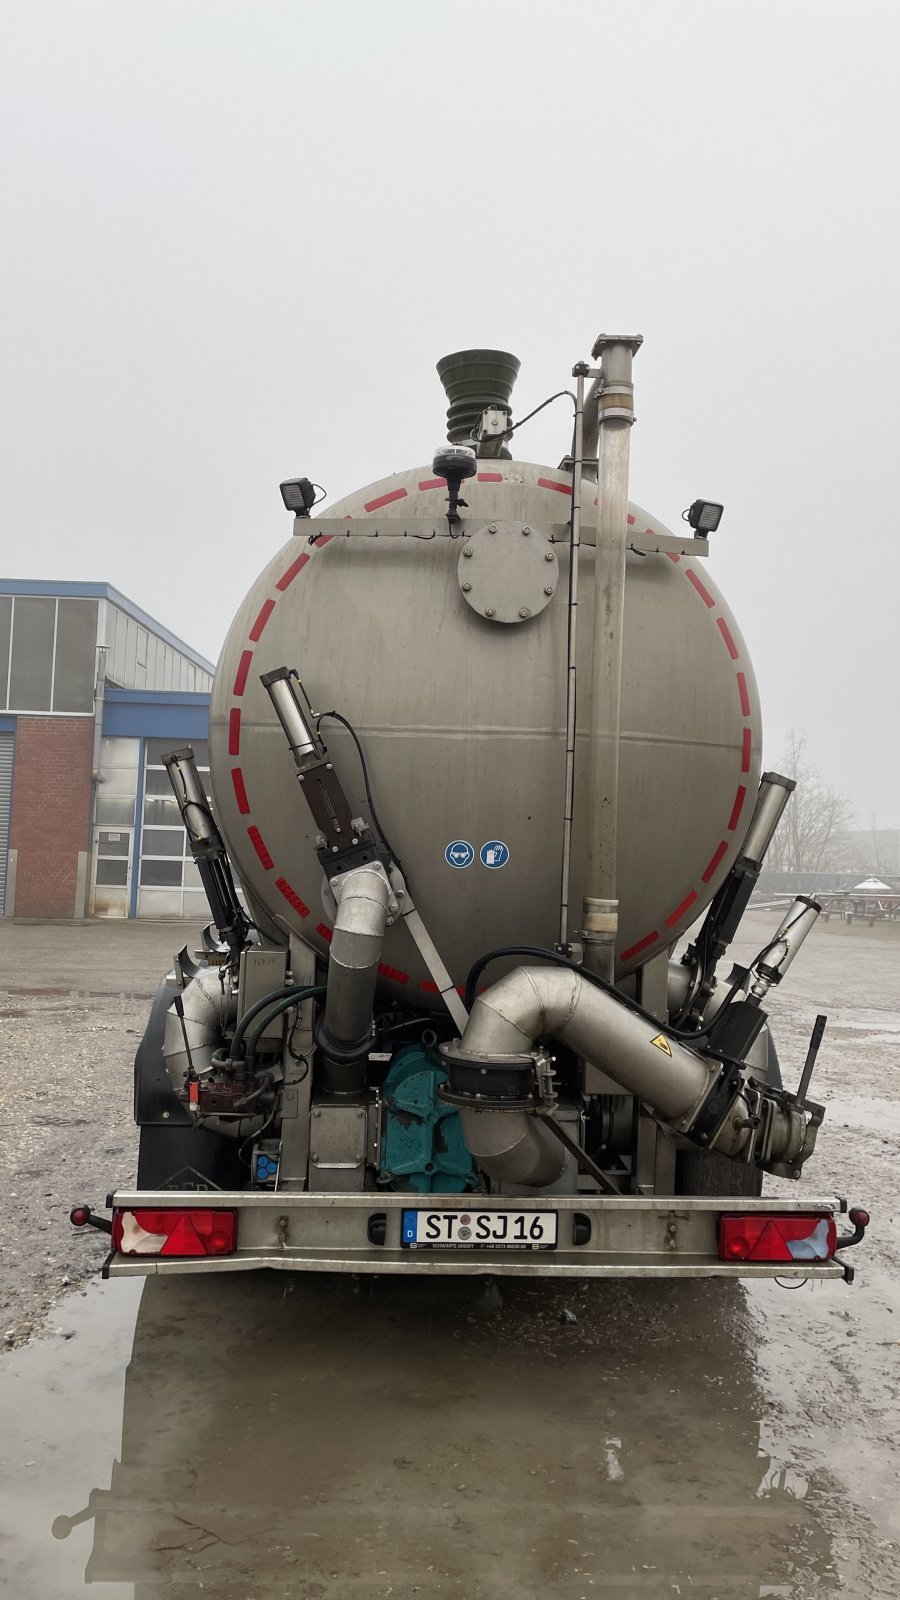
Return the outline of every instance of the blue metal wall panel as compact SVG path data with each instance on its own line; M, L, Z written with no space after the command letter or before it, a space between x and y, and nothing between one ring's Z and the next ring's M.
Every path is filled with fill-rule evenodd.
M178 696L143 691L133 693L108 691L104 700L102 731L104 736L137 737L164 737L179 740L206 739L208 735L209 696L190 694Z

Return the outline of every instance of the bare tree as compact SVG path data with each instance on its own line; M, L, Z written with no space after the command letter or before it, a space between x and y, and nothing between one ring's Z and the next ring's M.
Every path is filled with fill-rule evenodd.
M873 811L870 818L870 829L868 843L871 865L869 870L873 869L876 876L883 879L892 872L894 865L894 853L890 831L879 830L877 824L877 814Z
M846 848L845 834L853 815L853 807L848 797L825 782L818 771L807 759L807 738L804 730L791 730L788 735L783 761L783 773L795 780L797 786L773 840L767 859L767 867L777 870L810 872L841 870L844 863L841 858Z

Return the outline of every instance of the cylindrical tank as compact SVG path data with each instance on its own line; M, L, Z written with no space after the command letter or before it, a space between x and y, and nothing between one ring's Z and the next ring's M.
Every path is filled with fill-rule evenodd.
M259 675L283 665L297 668L317 713L335 708L353 724L365 750L376 807L431 935L458 985L481 952L507 944L552 946L558 934L563 819L568 560L565 534L572 478L564 471L509 460L480 460L476 477L465 484L465 527L482 526L482 542L466 572L485 572L487 530L519 525L531 530L518 547L508 535L494 575L508 562L513 594L527 558L533 589L535 550L541 550L551 593L524 619L505 624L478 612L464 586L463 540L446 537L315 538L315 520L296 522L297 532L270 561L239 609L222 652L211 697L210 756L216 813L249 898L282 933L294 932L326 955L331 928L311 818L298 789L295 768ZM632 503L635 544L627 569L618 835L619 940L617 969L620 975L665 950L705 907L729 870L751 818L760 770L760 716L754 674L741 635L704 562L688 554L652 552L652 538L669 530ZM328 518L431 519L438 535L446 535L446 487L424 466L375 483L328 509ZM582 905L594 552L590 526L583 531L578 636L578 748L570 905ZM394 999L417 1005L433 1004L434 986L401 922L387 929L380 979ZM343 728L326 721L322 731L354 812L368 815L358 755ZM582 505L593 506L597 485L584 481ZM559 543L545 543L553 523Z

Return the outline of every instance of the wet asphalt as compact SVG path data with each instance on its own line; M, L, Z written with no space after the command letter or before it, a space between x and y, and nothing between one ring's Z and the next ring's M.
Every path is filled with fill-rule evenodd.
M147 1600L198 1594L219 1599L457 1596L472 1600L684 1595L710 1600L899 1595L900 1256L892 1218L898 1217L900 929L817 929L777 1001L786 1082L796 1075L817 1009L831 1014L816 1085L830 1109L804 1193L844 1192L874 1212L868 1239L855 1253L858 1281L783 1289L775 1283L504 1283L502 1309L488 1309L470 1283L247 1275L89 1283L56 1303L44 1332L0 1360L0 1592L25 1600L62 1600L95 1583L98 1594ZM761 944L773 915L754 913L747 944Z

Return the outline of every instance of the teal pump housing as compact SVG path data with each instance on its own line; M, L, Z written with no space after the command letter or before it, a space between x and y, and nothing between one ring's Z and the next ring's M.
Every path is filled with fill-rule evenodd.
M399 1051L390 1068L383 1089L383 1129L379 1167L379 1182L397 1190L424 1193L461 1193L478 1186L478 1175L464 1140L458 1111L438 1099L438 1088L447 1076L437 1052L411 1045Z

